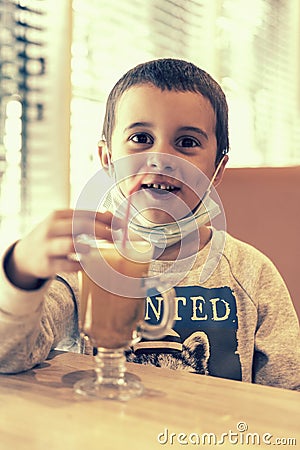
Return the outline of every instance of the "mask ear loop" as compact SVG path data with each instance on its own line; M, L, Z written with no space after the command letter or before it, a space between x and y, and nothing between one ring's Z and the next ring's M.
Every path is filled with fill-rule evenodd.
M204 194L201 200L202 204L204 202L207 197L210 193L211 192L211 188L217 176L224 159L227 154L227 151L225 150L224 149L222 153L223 155L215 170L215 171L211 179L207 189Z
M111 178L114 177L114 167L111 161L111 157L109 152L108 151L107 160L107 168L108 174Z

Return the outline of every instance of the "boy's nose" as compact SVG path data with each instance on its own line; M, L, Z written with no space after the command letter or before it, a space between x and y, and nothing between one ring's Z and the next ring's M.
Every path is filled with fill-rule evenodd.
M161 172L165 171L169 172L173 172L176 168L176 157L175 157L168 153L158 152L153 152L148 155L147 163L150 168Z

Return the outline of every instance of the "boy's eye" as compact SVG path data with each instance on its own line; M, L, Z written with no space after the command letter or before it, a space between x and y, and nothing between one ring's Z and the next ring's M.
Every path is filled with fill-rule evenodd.
M129 140L135 143L142 144L152 144L153 142L153 138L149 135L146 133L141 132L139 133L135 133L134 135L130 136Z
M192 137L182 137L176 141L176 145L180 147L188 148L193 147L201 146L201 145L198 140Z

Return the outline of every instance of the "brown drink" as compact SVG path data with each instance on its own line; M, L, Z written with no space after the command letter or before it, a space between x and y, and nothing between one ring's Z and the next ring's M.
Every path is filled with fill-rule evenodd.
M85 270L81 272L81 292L80 319L82 331L91 339L93 346L114 349L128 346L134 338L138 323L144 319L145 305L145 297L126 297L126 277L140 287L143 283L142 278L147 276L149 265L149 257L145 258L146 262L141 261L143 255L149 254L150 245L145 242L136 242L132 250L124 256L115 248L114 244L106 241L98 241L98 248L92 248L86 259ZM97 276L93 276L95 270L103 272L104 283L97 282ZM106 267L102 258L108 263ZM136 292L143 292L141 288ZM122 291L125 295L118 295Z

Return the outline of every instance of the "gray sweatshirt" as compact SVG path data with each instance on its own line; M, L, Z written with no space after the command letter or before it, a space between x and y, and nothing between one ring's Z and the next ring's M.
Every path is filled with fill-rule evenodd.
M155 261L151 266L151 273L156 274L169 272L170 276L176 275L176 312L173 330L161 341L142 341L127 352L127 359L131 361L184 370L215 376L291 389L300 390L300 356L299 323L286 286L272 262L255 248L234 238L226 233L214 230L212 242L201 250L192 261L184 260L177 264L166 261ZM77 322L78 296L77 274L62 275L50 280L37 291L25 291L18 289L9 282L3 269L4 254L0 268L0 341L0 373L13 373L28 369L45 360L52 349L58 348L79 352L80 344ZM152 292L146 302L146 319L151 323L156 323L159 319L157 312L161 294Z

